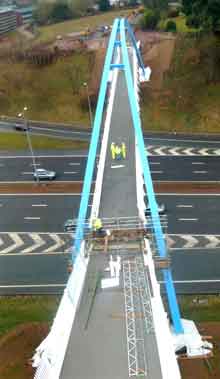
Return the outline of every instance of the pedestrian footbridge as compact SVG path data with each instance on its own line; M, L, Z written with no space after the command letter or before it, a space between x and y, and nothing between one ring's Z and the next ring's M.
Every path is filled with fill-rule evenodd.
M149 164L145 149L141 127L139 99L139 85L140 77L146 81L146 73L134 35L126 19L115 19L106 55L89 152L72 254L73 269L49 334L36 351L33 364L36 368L35 379L69 379L73 378L90 379L126 379L130 377L140 377L158 379L177 379L181 377L177 357L183 354L185 357L206 356L211 352L212 345L202 340L193 321L181 319L172 278L170 263L166 245L165 232L167 220L159 217ZM125 143L127 150L127 158L116 161L112 159L110 146L113 141L117 144ZM99 236L91 230L91 222L97 218L101 218L104 229L109 231L105 237ZM162 274L167 299L165 308L160 293L160 287L157 281L157 272ZM151 216L145 218L146 198L150 208ZM92 209L88 208L88 202L92 193ZM95 180L94 189L91 180Z

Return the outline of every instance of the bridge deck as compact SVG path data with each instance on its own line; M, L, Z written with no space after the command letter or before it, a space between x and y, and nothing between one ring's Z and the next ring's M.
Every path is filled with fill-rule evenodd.
M80 379L125 379L129 378L125 312L125 304L123 288L123 274L121 274L119 287L101 290L100 278L109 274L105 270L108 264L107 256L99 255L91 256L82 297L72 330L61 374L61 379L75 378ZM116 95L114 101L109 140L109 145L104 174L102 197L99 217L113 217L134 216L138 215L136 198L135 165L135 141L124 73L119 73ZM147 375L141 377L158 379L162 379L155 336L153 332L144 336L145 344L145 360L147 364ZM110 151L110 145L112 141L116 143L125 142L128 152L127 160L112 162ZM119 168L111 168L117 165L124 165Z

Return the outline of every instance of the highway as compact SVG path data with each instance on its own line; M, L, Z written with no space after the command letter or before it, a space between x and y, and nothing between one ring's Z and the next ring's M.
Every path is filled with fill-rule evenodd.
M154 181L186 181L190 182L199 181L220 181L219 160L219 156L161 156L155 155L157 156L150 156L150 163L152 175ZM86 153L82 153L62 152L53 151L49 154L40 153L40 154L36 156L36 163L38 168L44 168L56 171L57 175L56 181L82 181L84 177L85 168L87 156ZM33 165L31 157L26 155L0 155L0 181L5 182L29 182L33 181Z
M1 213L0 224L0 232L44 232L59 233L63 232L63 224L69 218L76 218L80 201L80 194L71 194L19 194L15 195L5 194L0 194L0 209ZM167 232L170 234L220 234L219 225L220 203L220 195L206 195L162 194L157 194L158 203L164 203L166 207L166 214L168 221L168 228Z

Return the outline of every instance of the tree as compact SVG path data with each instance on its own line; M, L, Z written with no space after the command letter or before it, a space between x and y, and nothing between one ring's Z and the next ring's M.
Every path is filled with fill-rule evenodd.
M175 33L177 30L176 23L174 21L170 20L169 20L166 25L166 29L164 29L168 32L172 32Z
M160 14L158 10L146 9L144 13L143 18L141 24L143 25L141 25L143 29L151 30L155 30L160 19Z
M105 12L103 11L108 11L110 8L110 4L109 0L99 0L99 10Z
M67 0L69 6L72 11L73 16L76 17L84 16L87 12L87 11L93 4L94 3L93 0Z
M202 27L203 29L210 30L214 32L220 32L220 0L183 0L183 9L187 17L187 24L196 27Z
M53 7L49 16L52 21L57 22L67 20L72 18L72 13L69 7L66 2L60 2L59 0L53 4Z
M163 9L167 9L168 7L168 0L142 0L143 5L147 8L154 9L158 9L162 10Z

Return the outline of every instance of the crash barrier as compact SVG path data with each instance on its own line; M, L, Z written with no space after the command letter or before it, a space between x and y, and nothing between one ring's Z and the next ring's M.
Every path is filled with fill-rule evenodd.
M33 379L59 379L66 351L71 331L84 282L88 264L88 258L85 259L84 242L81 247L81 251L76 260L73 269L73 271L69 279L58 309L58 310L51 329L47 337L42 342L36 350L36 352L33 358L33 367L37 368Z

